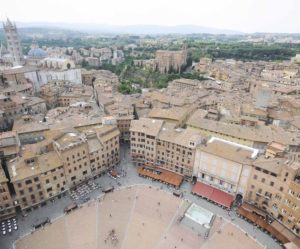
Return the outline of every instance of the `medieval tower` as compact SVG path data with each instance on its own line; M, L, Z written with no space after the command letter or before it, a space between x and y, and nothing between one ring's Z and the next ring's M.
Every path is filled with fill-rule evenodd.
M11 61L14 67L15 66L22 65L23 63L23 56L22 49L19 36L18 33L17 28L15 23L12 23L7 17L7 19L6 23L3 23L3 26L5 33L7 41L7 45L8 51L12 58Z

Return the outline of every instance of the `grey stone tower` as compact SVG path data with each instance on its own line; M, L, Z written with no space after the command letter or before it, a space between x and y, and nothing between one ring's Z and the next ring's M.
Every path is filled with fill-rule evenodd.
M12 56L12 61L13 66L23 65L24 63L22 49L19 36L18 33L17 28L15 23L12 23L7 17L7 19L6 23L3 23L3 26L5 33L7 41L7 46L9 54Z

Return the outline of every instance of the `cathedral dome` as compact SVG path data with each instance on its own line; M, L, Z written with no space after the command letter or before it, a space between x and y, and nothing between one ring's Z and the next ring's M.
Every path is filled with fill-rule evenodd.
M33 58L39 59L43 59L43 58L47 57L47 52L44 50L40 48L31 48L29 52L28 53L28 57Z

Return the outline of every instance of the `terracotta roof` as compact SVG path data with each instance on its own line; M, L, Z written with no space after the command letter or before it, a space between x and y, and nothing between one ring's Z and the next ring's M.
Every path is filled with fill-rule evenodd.
M55 139L55 143L59 149L64 149L69 147L70 146L79 144L85 141L84 137L81 134L73 132L67 132Z
M56 152L52 151L45 154L39 155L38 154L36 161L29 165L26 164L23 157L16 158L12 160L8 163L9 167L9 172L11 179L12 182L14 182L25 179L29 177L32 177L59 167L63 166L63 164L60 158Z
M141 132L156 137L161 129L164 123L164 121L147 118L142 118L138 120L132 120L131 123L130 127L130 131L135 132Z
M290 112L281 110L276 110L270 109L272 110L268 110L269 117L270 117L276 120L284 120L289 121L293 120L293 116Z
M279 127L271 126L260 126L252 127L226 123L200 118L195 119L192 114L192 117L187 121L187 125L193 127L205 130L230 136L251 141L257 142L268 143L272 141L280 142L289 145L294 145L299 146L300 142L300 138L295 135L294 133L286 131Z
M201 135L193 129L186 128L188 129L183 129L179 128L175 129L175 125L171 124L165 124L160 131L158 135L158 139L176 144L178 144L186 147L195 148L196 146L197 145L201 143L203 136L199 136ZM192 146L191 144L190 142L192 142Z
M279 175L284 165L285 161L287 161L287 159L285 158L265 158L265 156L259 156L253 163L253 165L260 168Z
M247 164L250 165L256 157L258 153L258 150L242 145L235 143L230 142L222 139L214 138L214 137L209 141L208 141L206 146L203 146L199 147L200 150L220 157L233 161L243 164Z
M147 116L150 118L154 118L170 120L178 121L182 120L189 114L190 110L190 108L186 107L172 107L167 109L161 108L155 108L151 109Z
M255 106L248 104L243 104L242 107L242 112L245 114L259 116L267 116L267 111L257 108Z

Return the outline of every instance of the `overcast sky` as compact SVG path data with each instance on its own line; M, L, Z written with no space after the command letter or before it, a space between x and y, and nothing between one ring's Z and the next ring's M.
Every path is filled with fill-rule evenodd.
M300 0L148 0L146 1L140 0L54 0L0 0L0 17L3 21L7 15L11 20L19 22L56 22L114 24L120 25L137 24L147 24L170 25L191 24L224 29L228 29L245 32L293 32L300 33Z

